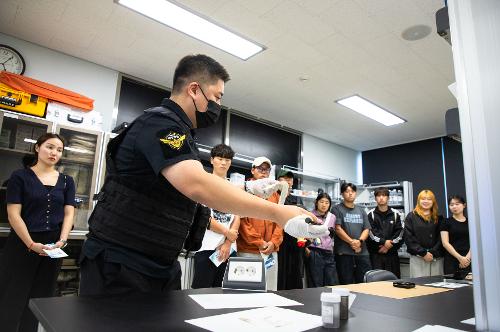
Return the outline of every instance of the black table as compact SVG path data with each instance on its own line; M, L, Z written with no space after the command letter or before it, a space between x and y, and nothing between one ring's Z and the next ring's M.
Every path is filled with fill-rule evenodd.
M44 328L48 331L72 331L76 332L103 331L205 331L184 321L184 320L232 312L246 309L225 309L205 310L187 295L192 294L232 293L221 289L201 289L193 290L173 291L162 296L88 297L67 297L34 299L30 300L29 306ZM357 297L351 309L349 321L341 321L340 331L365 331L369 332L384 331L412 331L426 324L446 326L466 330L473 331L475 326L459 323L474 316L472 287L470 286L436 294L399 300L357 293ZM304 304L300 306L284 307L315 315L321 315L320 293L331 289L321 288L281 291L277 294ZM435 281L443 281L439 278L415 279L420 284ZM320 327L311 331L327 330Z

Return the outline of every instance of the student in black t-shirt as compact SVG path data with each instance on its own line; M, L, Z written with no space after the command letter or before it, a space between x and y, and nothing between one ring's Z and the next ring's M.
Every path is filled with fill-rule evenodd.
M469 239L468 221L464 214L466 203L464 198L458 195L451 195L448 201L449 208L452 213L452 217L446 219L441 228L441 232L442 245L446 250L444 258L444 274L452 274L460 270L466 272L470 272L471 255Z

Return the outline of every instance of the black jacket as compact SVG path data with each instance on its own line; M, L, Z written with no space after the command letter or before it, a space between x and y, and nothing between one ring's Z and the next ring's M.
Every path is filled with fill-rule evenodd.
M376 208L368 211L368 219L371 225L371 229L369 233L368 246L369 253L377 254L380 246L385 244L386 240L392 240L393 246L386 254L398 255L397 254L398 249L402 246L403 242L404 228L398 211L389 208L386 212L381 212Z
M440 226L442 222L442 217L440 216L437 223L431 221L427 222L420 216L414 212L410 212L405 219L405 241L408 253L412 255L425 256L428 251L435 257L442 257L442 246L440 234Z

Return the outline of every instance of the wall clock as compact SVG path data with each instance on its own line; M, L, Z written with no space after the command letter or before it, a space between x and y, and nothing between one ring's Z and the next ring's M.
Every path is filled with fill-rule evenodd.
M0 44L0 71L2 70L13 73L21 75L25 72L25 63L24 59L20 53L12 47L5 45Z

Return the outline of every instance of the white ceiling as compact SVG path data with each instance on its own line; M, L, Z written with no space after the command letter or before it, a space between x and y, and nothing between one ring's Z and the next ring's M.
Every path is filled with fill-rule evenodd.
M266 46L266 50L245 62L118 5L111 0L0 0L0 31L7 34L171 88L171 80L177 61L186 54L204 53L213 57L225 66L232 78L227 85L223 102L225 106L358 150L365 150L445 135L444 117L446 110L458 104L446 87L455 81L451 48L435 31L434 13L444 5L442 0L187 0L179 2L225 26ZM338 105L333 101L353 94L360 94L405 119L407 123L392 127L386 127ZM401 39L401 32L416 23L432 26L432 34L421 40L411 42ZM305 83L298 79L304 76L310 78Z

